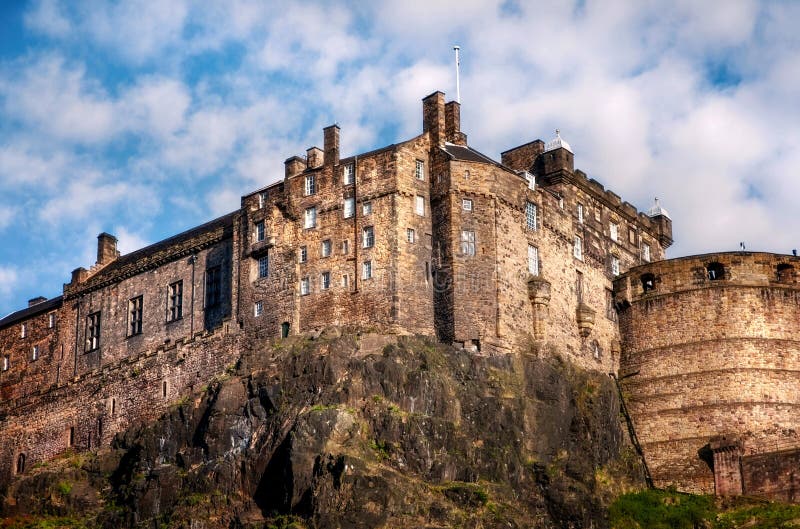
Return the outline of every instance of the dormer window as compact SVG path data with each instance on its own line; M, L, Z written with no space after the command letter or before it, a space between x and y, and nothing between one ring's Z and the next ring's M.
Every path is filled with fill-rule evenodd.
M306 196L310 195L314 195L316 192L316 175L311 175L305 176L305 184L304 193Z
M343 185L350 185L354 183L355 168L353 162L344 166L343 175Z

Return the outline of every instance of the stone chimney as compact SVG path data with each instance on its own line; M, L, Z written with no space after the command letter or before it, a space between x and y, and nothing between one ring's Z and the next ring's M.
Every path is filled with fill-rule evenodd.
M327 166L334 166L339 164L339 159L340 155L339 146L340 145L339 138L340 129L338 125L334 124L323 129L324 135L324 164Z
M445 139L449 142L458 145L467 146L467 139L465 134L460 131L460 102L452 101L445 104Z
M439 146L443 145L446 139L445 134L445 112L444 93L438 91L429 95L423 99L423 132L430 132L431 146Z
M84 267L80 267L72 270L71 280L71 284L78 284L84 282L88 277L88 272Z
M516 171L532 171L536 158L544 152L545 145L543 141L537 140L519 146L501 153L501 163L506 166Z
M39 296L28 300L28 307L31 307L42 303L47 301L46 297Z
M323 158L324 154L322 150L315 146L307 149L307 168L311 169L316 168L322 166L323 162Z
M117 248L117 238L110 234L104 232L98 235L97 260L97 265L105 265L115 260L119 255Z
M293 156L285 160L285 178L290 178L301 173L305 169L306 165L306 161L299 156Z

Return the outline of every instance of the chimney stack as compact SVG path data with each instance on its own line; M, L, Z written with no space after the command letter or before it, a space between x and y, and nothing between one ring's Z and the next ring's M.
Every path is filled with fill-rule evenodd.
M467 146L467 136L460 131L460 104L456 101L450 101L445 106L445 139L449 142L458 145Z
M340 129L338 125L334 124L323 129L324 135L324 164L327 166L333 166L338 165L340 157L339 144L339 137Z
M307 168L311 169L319 167L323 164L323 151L315 146L307 149Z
M423 98L423 132L429 132L432 146L440 146L444 145L445 139L445 112L444 93L437 91Z
M104 232L98 235L97 260L97 265L105 265L115 260L119 255L117 248L117 238L110 234Z
M46 297L39 296L31 299L28 302L28 307L31 307L42 303L47 301Z

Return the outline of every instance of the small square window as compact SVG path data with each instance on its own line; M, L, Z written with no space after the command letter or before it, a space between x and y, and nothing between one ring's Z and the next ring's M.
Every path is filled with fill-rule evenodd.
M424 161L422 160L416 160L415 169L415 175L416 179L420 180L424 180Z
M407 241L410 243L415 243L415 230L411 228L407 228Z
M309 294L310 292L310 281L309 277L305 277L301 279L300 286L300 293L304 296Z
M355 168L353 163L350 163L344 166L343 175L343 185L350 185L354 183Z
M254 305L254 315L255 317L259 317L262 315L263 311L263 302L261 301L256 301Z
M473 201L470 199L462 199L462 206L463 210L468 211L472 211L473 209Z
M362 265L362 279L371 279L372 277L373 272L372 267L372 262L370 261L365 261Z
M321 242L321 256L324 258L328 257L331 255L332 245L331 240L328 239Z
M365 216L370 215L372 212L372 203L370 202L366 202L362 204L362 214Z
M425 200L423 196L416 195L415 200L415 213L421 216L425 216Z
M330 272L321 272L321 290L326 290L330 288Z

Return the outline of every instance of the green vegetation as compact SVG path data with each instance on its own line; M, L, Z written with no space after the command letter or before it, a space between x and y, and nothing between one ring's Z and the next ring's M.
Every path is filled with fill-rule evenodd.
M472 508L481 507L487 505L489 498L487 491L479 485L472 483L464 483L458 482L450 485L443 490L443 494L449 499L460 506Z
M61 481L56 484L56 491L62 496L68 496L72 490L73 486L71 483L65 481Z
M7 518L0 520L0 529L86 529L88 527L84 521L68 517L34 517L26 515L26 516Z
M307 526L303 523L302 519L293 515L282 515L267 523L264 527L264 529L305 529Z
M800 527L800 505L791 505L748 499L739 499L734 505L718 507L712 497L686 494L669 491L646 491L622 495L611 506L609 510L610 525L612 529L692 529L696 528L719 529L784 529Z
M390 443L383 440L376 439L371 441L370 448L376 452L381 459L388 459L389 455Z

